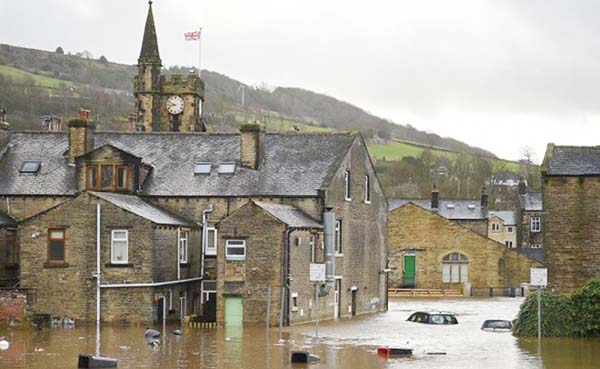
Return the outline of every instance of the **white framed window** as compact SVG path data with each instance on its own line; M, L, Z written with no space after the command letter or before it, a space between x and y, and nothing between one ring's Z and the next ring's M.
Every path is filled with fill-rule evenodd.
M207 227L206 234L206 244L204 249L205 253L205 255L217 255L217 229L214 227Z
M336 220L335 227L335 253L338 254L342 254L342 221L340 220Z
M194 174L210 174L211 172L211 163L209 162L197 162L194 167Z
M311 234L309 239L310 255L310 262L313 263L315 262L316 258L316 244L315 235L313 234Z
M499 232L500 230L500 224L498 223L492 223L491 228L492 228L492 232Z
M226 246L225 250L226 254L226 260L233 261L244 261L246 258L246 244L245 240L232 240L226 240Z
M233 174L235 171L236 163L234 162L224 162L222 163L221 163L218 169L218 173L221 174Z
M506 241L505 243L506 247L511 248L513 247L513 242L511 241Z
M179 251L180 249L179 257L179 262L184 264L188 262L188 237L189 233L186 231L180 231L179 236Z
M351 201L351 188L350 186L351 182L350 171L345 171L344 174L344 184L345 196L345 200L350 201Z
M366 203L370 203L370 179L369 175L365 175L364 180L364 192L365 190L364 197L364 202Z
M533 244L532 243L531 248L539 249L542 248L542 245L540 244Z
M510 227L507 227L507 233L513 233L513 229L514 230L512 226L508 226Z
M541 218L539 217L532 217L530 222L531 224L531 232L540 232L541 230Z
M111 230L111 264L128 264L128 230Z
M459 283L468 282L468 258L464 255L458 252L454 252L445 256L442 260L442 275L443 283Z

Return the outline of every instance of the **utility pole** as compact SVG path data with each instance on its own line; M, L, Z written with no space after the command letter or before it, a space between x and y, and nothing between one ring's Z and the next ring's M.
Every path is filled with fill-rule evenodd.
M241 90L241 106L243 112L245 105L245 85L241 84L238 88L236 92L236 96Z

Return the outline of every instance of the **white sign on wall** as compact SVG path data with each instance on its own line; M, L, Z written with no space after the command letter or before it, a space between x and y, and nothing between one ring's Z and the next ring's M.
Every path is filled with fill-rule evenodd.
M310 274L309 278L310 282L324 282L326 279L326 271L325 264L323 263L311 263L310 266Z
M541 287L546 287L547 285L547 268L531 268L530 271L530 283L532 286Z

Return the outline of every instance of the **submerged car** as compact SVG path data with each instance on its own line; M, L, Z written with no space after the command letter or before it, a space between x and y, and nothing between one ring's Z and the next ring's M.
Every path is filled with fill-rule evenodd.
M505 320L485 320L481 328L481 330L487 331L500 332L511 332L515 329L511 321Z
M440 312L414 312L406 321L428 324L444 325L448 325L459 324L454 314L450 313Z

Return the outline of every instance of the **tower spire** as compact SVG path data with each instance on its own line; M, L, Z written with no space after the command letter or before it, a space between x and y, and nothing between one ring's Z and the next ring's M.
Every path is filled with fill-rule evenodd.
M148 13L146 21L144 33L140 55L138 61L139 64L144 63L156 63L161 64L160 56L159 54L157 38L152 9L152 0L149 0L149 6Z

